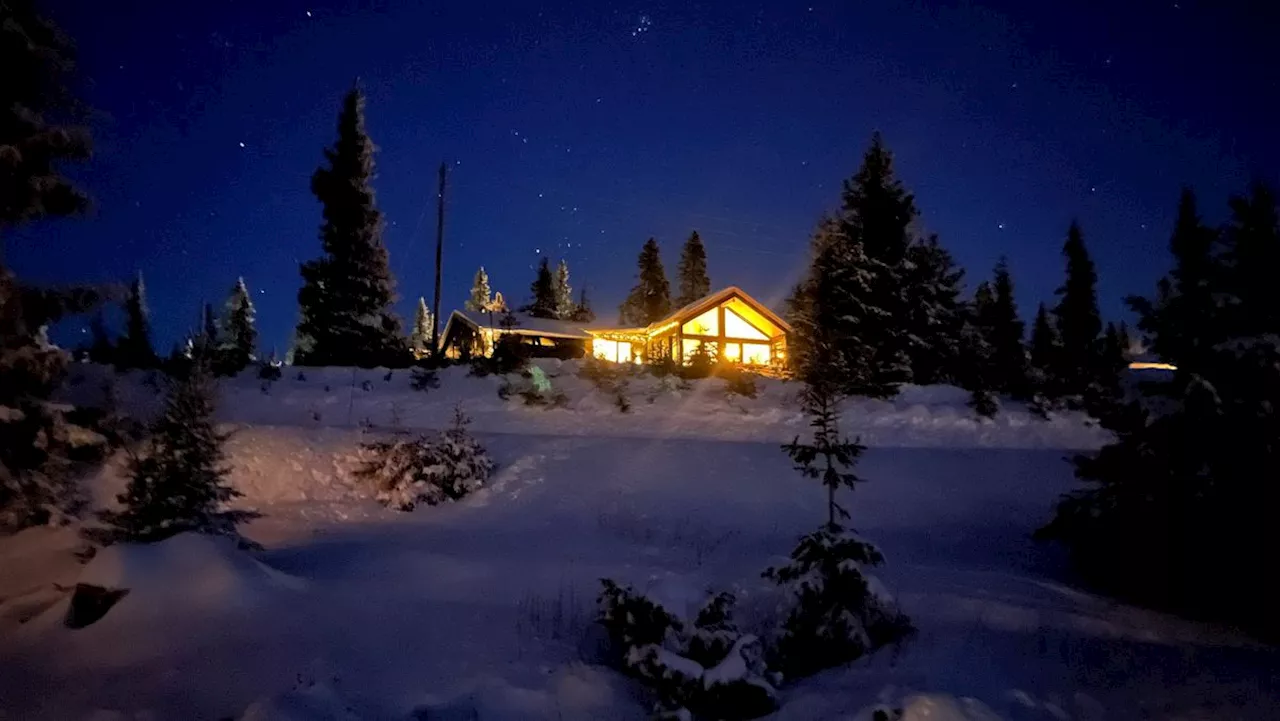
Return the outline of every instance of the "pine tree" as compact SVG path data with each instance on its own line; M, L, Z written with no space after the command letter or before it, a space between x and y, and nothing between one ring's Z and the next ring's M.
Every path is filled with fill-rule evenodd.
M407 349L393 308L395 297L387 250L382 240L382 216L376 207L372 187L374 146L365 129L363 93L357 87L347 92L339 117L337 142L325 152L327 162L312 175L311 189L323 206L324 221L320 231L324 256L301 265L304 284L298 296L301 317L296 332L295 363L301 365L347 365L356 366L399 365L407 358Z
M464 306L467 310L474 312L484 312L489 310L492 301L488 275L482 265L475 274L470 295Z
M495 292L490 305L491 311L495 313L501 313L506 314L510 312L507 304L504 298L500 292Z
M107 328L103 313L99 309L90 322L90 332L91 340L88 349L88 358L90 362L100 364L111 364L115 362L115 345Z
M1099 338L1103 328L1099 310L1096 290L1097 278L1095 267L1089 256L1078 224L1072 222L1063 250L1066 261L1066 281L1055 293L1061 298L1053 311L1062 351L1058 354L1059 364L1053 375L1061 387L1058 395L1081 400L1086 396L1098 370L1100 353Z
M202 352L212 352L220 345L220 336L217 318L215 314L211 303L204 303L202 313L202 331L200 335L200 345L202 348Z
M410 347L416 357L423 358L430 350L433 318L424 298L420 297L416 308L414 324L410 337Z
M236 285L232 288L224 307L220 328L220 337L217 354L222 371L228 374L238 373L248 366L256 357L257 332L255 324L256 312L247 286L243 278L238 278Z
M906 321L908 336L911 342L909 353L913 382L922 385L958 382L956 374L963 346L964 302L961 298L964 270L958 267L949 252L940 245L936 236L931 236L909 248L906 281L913 294Z
M658 244L654 238L649 238L644 245L638 257L638 281L620 307L620 322L625 325L636 326L646 326L667 316L671 312L670 287L661 260Z
M796 288L788 302L788 319L793 328L789 349L792 366L799 378L808 384L822 386L826 393L842 395L860 394L875 397L886 397L893 394L894 389L879 383L874 372L874 348L863 340L860 319L869 314L862 300L869 294L868 277L861 270L867 263L860 245L846 234L842 225L837 219L827 219L820 223L811 243L812 261L807 275Z
M67 84L75 66L72 42L58 28L37 13L34 1L26 0L0 4L0 58L5 80L0 86L0 161L0 230L41 218L73 215L83 210L88 204L87 196L58 171L62 162L86 160L91 153L88 131L80 126L57 124L54 119L80 120L83 114L79 105L70 95Z
M556 317L563 320L569 320L573 314L575 306L569 279L569 269L566 261L562 259L558 264L555 275L553 293L555 301Z
M102 512L100 516L107 527L104 531L89 532L90 538L104 542L155 542L183 532L207 533L237 537L236 525L256 515L245 511L226 510L226 504L240 495L227 481L223 446L227 435L218 432L214 423L214 387L207 363L198 355L189 374L170 388L162 414L151 426L147 449L130 461L130 479L125 491L117 497L123 509Z
M149 368L155 366L157 358L151 340L145 286L140 271L129 288L125 301L126 328L124 336L117 343L117 362L124 368Z
M1056 398L1056 389L1061 385L1054 380L1053 374L1061 363L1059 356L1061 352L1060 342L1046 306L1041 302L1038 307L1030 339L1029 359L1031 374L1030 385L1035 392L1048 398Z
M1017 398L1026 398L1030 395L1027 383L1027 353L1024 343L1025 328L1017 310L1012 279L1005 259L1001 258L995 267L990 302L983 310L979 317L979 322L987 335L991 348L992 376L994 389Z
M585 287L580 290L579 301L575 305L570 320L580 323L590 323L594 321L596 316L590 305L587 294Z
M1232 622L1271 638L1280 637L1280 625L1274 612L1280 598L1272 579L1256 570L1280 564L1280 536L1273 521L1280 499L1274 479L1280 476L1280 383L1280 291L1270 273L1280 259L1280 229L1275 198L1264 186L1255 185L1247 195L1231 199L1232 220L1216 238L1200 223L1190 192L1183 192L1170 246L1175 267L1157 286L1154 298L1131 300L1151 347L1176 368L1162 382L1138 384L1143 403L1125 405L1124 423L1110 423L1117 440L1094 454L1076 458L1076 476L1087 485L1061 499L1054 519L1041 535L1066 542L1075 565L1090 581L1114 593Z
M694 231L683 245L678 267L678 296L673 304L677 307L683 307L708 295L712 290L707 268L707 259L705 247L698 233Z
M531 301L520 310L531 317L549 319L557 318L558 311L555 284L555 280L549 266L549 259L544 255L540 260L535 279L530 287Z

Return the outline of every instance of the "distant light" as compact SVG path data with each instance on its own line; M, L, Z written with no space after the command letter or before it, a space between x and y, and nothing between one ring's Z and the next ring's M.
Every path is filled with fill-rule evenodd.
M1135 370L1162 370L1177 371L1176 366L1167 363L1155 362L1131 362L1128 369Z
M306 10L306 16L308 17L312 17L312 12L308 10L307 12Z
M246 147L244 142L239 142L238 144L240 148L244 148Z

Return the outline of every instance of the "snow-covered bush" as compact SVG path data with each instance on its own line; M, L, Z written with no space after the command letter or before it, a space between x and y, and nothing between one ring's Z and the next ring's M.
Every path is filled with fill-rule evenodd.
M600 392L611 397L615 406L621 412L626 413L630 411L631 405L629 395L629 377L631 370L631 366L624 364L612 363L593 357L588 357L582 363L579 369L578 376L588 381Z
M910 630L911 625L875 577L864 573L864 568L880 565L884 559L877 547L838 526L825 525L817 531L803 537L791 554L791 562L779 568L768 568L763 575L781 585L787 592L788 600L783 623L770 642L769 663L788 679L806 676L823 669L852 661L881 646L900 638Z
M609 660L619 669L645 683L657 696L655 711L660 718L685 719L693 716L718 719L749 719L765 715L777 709L776 694L764 661L763 647L755 636L741 633L730 619L734 597L726 592L712 597L699 611L691 622L653 599L607 579L602 579L603 589L598 601L600 609L598 620L609 636Z
M410 386L413 390L424 391L439 388L439 379L436 371L431 369L420 367L414 367L411 372Z
M364 463L356 472L357 476L372 482L376 486L377 499L388 506L400 510L411 510L420 505L434 505L460 499L483 486L492 472L494 464L484 449L467 430L470 420L459 407L455 409L453 426L433 436L403 437L363 444Z
M729 395L738 395L748 398L756 398L758 390L754 375L736 364L722 363L716 366L715 373L717 377L724 379L726 383L725 390Z

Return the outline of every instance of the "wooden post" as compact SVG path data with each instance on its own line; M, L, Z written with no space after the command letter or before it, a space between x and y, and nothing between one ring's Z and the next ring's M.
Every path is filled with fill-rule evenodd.
M437 242L435 256L435 275L432 320L432 357L436 360L440 360L441 350L439 343L439 327L438 320L440 313L442 273L442 255L444 220L444 206L447 166L443 161L439 168L438 204L437 227Z

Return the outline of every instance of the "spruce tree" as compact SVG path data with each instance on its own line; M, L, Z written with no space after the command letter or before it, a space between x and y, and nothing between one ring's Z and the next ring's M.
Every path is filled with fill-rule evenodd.
M1269 272L1280 259L1280 228L1275 199L1264 186L1254 186L1247 195L1231 199L1232 219L1215 240L1199 222L1190 193L1183 194L1171 242L1175 268L1158 284L1153 298L1133 300L1140 326L1161 358L1177 368L1158 382L1138 384L1144 403L1127 405L1122 424L1111 423L1117 440L1096 453L1076 458L1076 476L1087 485L1061 499L1054 520L1041 534L1067 543L1076 567L1092 582L1114 593L1232 622L1271 638L1280 637L1280 625L1274 612L1280 596L1272 579L1256 570L1280 564L1280 539L1273 520L1280 501L1274 479L1280 476L1280 373L1280 315L1274 311L1280 292Z
M411 349L416 357L421 358L430 352L433 318L424 298L420 296L416 309L414 322L409 342Z
M1029 363L1031 371L1030 384L1032 391L1047 398L1055 398L1059 384L1055 382L1053 374L1060 365L1059 355L1061 350L1060 342L1048 311L1044 303L1039 303L1031 334L1029 353Z
M256 312L246 283L241 276L232 288L224 306L220 329L220 337L217 354L222 371L228 374L236 374L248 366L256 357L257 332L255 324Z
M650 238L645 243L638 257L638 281L619 308L620 322L625 325L636 326L646 326L667 316L671 312L670 287L660 257L659 246L654 238Z
M590 305L585 286L580 291L579 301L575 304L572 315L570 319L575 322L582 323L590 323L594 321L596 316Z
M1060 386L1059 395L1074 399L1083 399L1088 393L1098 371L1100 354L1099 337L1103 328L1100 316L1096 291L1097 277L1095 266L1089 256L1078 223L1072 222L1062 251L1066 261L1066 280L1056 292L1060 299L1053 311L1062 351L1058 354L1058 365L1053 374Z
M830 218L820 223L811 242L812 261L807 275L797 286L788 301L787 316L793 330L789 346L792 367L799 379L810 385L821 385L828 394L885 397L893 394L894 389L880 384L874 373L874 348L862 339L860 319L868 313L862 301L868 295L867 276L861 272L867 261L860 245L847 235L838 219Z
M911 344L909 353L913 383L923 385L958 382L957 372L963 346L964 302L961 296L964 270L958 267L950 253L941 246L936 236L931 236L909 248L906 282L914 294L906 318L907 331Z
M1025 328L1017 310L1012 279L1005 259L1001 258L995 268L991 291L991 302L985 308L979 320L986 334L991 347L992 377L995 390L1023 399L1030 397L1027 382L1028 362L1024 339Z
M211 353L220 345L220 336L217 318L214 312L212 304L207 302L203 305L202 318L202 331L200 335L200 343L203 352Z
M142 274L139 272L130 286L125 299L124 309L126 318L124 335L117 344L117 361L122 368L152 368L156 363L157 358L150 337L149 313L146 300L146 292Z
M475 274L470 295L464 306L467 310L474 312L484 312L489 310L492 301L488 275L482 265Z
M683 307L708 295L712 290L707 268L707 259L705 247L697 231L693 231L683 246L678 267L678 296L673 304L677 307Z
M528 315L535 318L553 319L558 317L558 311L555 284L555 280L549 266L549 259L544 255L539 263L535 278L530 287L531 301L520 310Z
M304 284L298 295L301 316L296 332L295 363L301 365L344 365L355 366L400 365L408 355L399 321L392 309L395 297L387 250L382 240L383 219L375 204L372 186L374 146L365 129L363 93L356 87L347 92L338 120L338 139L325 153L326 161L312 176L311 189L324 208L320 233L324 255L300 266Z
M561 259L557 267L554 279L553 293L555 304L555 317L564 320L570 319L575 307L569 279L569 269L566 261Z
M190 372L182 379L173 382L165 401L164 410L151 427L146 449L130 460L130 478L126 490L118 496L122 509L103 512L99 515L108 528L88 533L92 539L107 542L155 542L183 532L195 532L238 537L235 525L256 516L250 512L225 509L226 504L240 495L227 481L223 446L227 436L217 430L214 421L214 387L207 361L198 354Z

